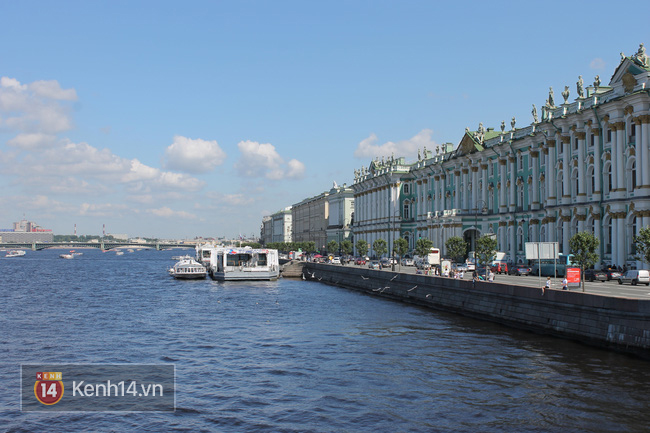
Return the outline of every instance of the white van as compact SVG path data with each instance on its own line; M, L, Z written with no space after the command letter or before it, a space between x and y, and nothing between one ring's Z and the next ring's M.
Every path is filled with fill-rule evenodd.
M650 271L646 270L630 270L621 275L618 279L618 284L629 283L635 285L640 283L649 286L650 284Z

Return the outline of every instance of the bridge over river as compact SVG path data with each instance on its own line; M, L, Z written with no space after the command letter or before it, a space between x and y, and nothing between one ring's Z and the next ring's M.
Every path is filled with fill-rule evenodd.
M194 249L194 244L159 242L137 243L107 241L102 241L100 242L40 242L28 243L0 243L0 249L29 249L36 251L51 248L73 249L76 248L95 248L103 250L108 250L120 248L150 248L158 250L162 250L170 248L189 248Z

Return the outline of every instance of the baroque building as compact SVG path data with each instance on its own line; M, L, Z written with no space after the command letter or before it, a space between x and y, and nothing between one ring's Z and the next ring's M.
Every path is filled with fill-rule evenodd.
M562 253L569 254L569 237L580 231L591 231L600 239L599 256L601 263L636 268L648 267L636 259L633 238L641 228L650 226L650 63L642 43L635 55L623 56L607 86L596 76L593 85L585 87L581 75L576 83L576 97L570 101L569 85L561 93L563 101L557 105L552 87L539 117L535 104L532 110L532 123L516 129L516 119L512 118L509 130L502 121L500 131L480 125L475 132L467 128L457 148L446 144L418 155L418 161L407 164L403 158L374 159L369 166L355 171L354 191L356 211L353 229L355 239L365 239L371 247L374 240L381 238L387 241L391 250L394 239L401 237L407 239L412 250L418 238L428 238L445 254L445 241L452 236L460 236L470 243L471 251L478 236L489 234L496 236L498 247L513 262L525 262L525 242L558 242Z

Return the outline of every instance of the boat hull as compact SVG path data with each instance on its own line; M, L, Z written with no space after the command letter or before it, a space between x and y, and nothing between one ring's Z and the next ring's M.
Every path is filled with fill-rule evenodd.
M268 281L276 280L279 276L278 271L264 270L254 270L248 271L232 270L234 271L220 272L211 272L211 278L220 281L243 281L247 280Z

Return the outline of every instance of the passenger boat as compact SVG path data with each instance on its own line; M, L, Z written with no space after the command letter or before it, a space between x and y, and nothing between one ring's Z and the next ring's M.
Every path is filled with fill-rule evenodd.
M6 258L19 257L25 256L26 252L22 250L11 250L7 252L5 256Z
M72 259L74 258L74 254L70 253L71 254L60 254L59 257L65 259Z
M276 280L279 276L279 268L278 251L271 249L253 249L249 247L241 248L214 248L211 252L211 265L209 269L209 273L213 279L222 281L237 280Z
M196 260L200 263L204 265L209 270L211 266L211 260L212 252L218 248L214 244L206 243L204 244L198 245L195 247L196 255Z
M206 277L207 271L205 267L188 255L189 256L184 256L171 268L169 270L170 275L178 279L202 279Z

